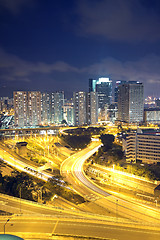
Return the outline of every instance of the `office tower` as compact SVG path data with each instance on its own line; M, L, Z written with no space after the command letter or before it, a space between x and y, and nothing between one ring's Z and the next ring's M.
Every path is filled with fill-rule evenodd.
M104 109L105 104L111 104L112 98L112 81L107 78L102 77L97 80L91 79L89 79L89 92L97 92L98 94L98 106L99 110Z
M52 103L54 107L53 108L53 120L54 124L61 124L62 122L63 119L64 121L63 114L64 98L64 92L62 91L58 92L56 92L52 94L52 101L53 101Z
M107 78L99 78L99 79L96 83L96 92L98 92L98 106L100 109L104 109L105 104L111 104L112 98L112 81Z
M122 85L120 84L124 84L127 82L124 80L118 80L117 82L116 80L116 85L114 94L115 94L114 98L114 102L117 103L118 101L118 86Z
M90 124L92 125L97 124L98 120L98 93L96 92L89 92L87 95L87 107L86 105L87 109L87 124L90 125Z
M73 102L72 98L71 100L66 100L65 98L63 109L63 115L64 119L67 123L69 125L74 125L74 111Z
M13 91L14 105L14 116L15 126L18 127L22 128L23 127L27 126L28 124L27 119L28 121L28 97L27 92L23 91L15 91L14 93Z
M38 91L29 91L28 94L28 125L31 126L36 126L41 124L41 93Z
M118 120L124 122L131 123L135 123L142 122L143 120L143 113L144 109L143 98L143 84L135 81L131 81L127 82L118 86Z
M86 92L74 92L73 95L74 112L74 125L85 125L87 123L86 106Z
M95 92L96 90L96 84L98 80L90 79L89 80L89 92Z

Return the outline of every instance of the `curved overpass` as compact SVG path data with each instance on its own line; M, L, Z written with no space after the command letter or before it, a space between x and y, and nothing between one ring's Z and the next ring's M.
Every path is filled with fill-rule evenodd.
M127 201L123 199L111 195L98 186L88 179L83 170L83 165L86 159L87 159L95 152L96 152L100 144L93 142L89 147L73 155L64 161L61 166L61 173L72 186L75 190L85 198L91 201L95 201L95 203L103 207L109 211L114 212L116 217L120 216L136 221L141 221L148 222L159 223L160 219L160 211L158 210L133 201Z

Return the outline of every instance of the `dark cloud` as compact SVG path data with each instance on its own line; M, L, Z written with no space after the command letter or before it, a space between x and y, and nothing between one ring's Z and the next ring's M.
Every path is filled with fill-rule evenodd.
M153 8L146 3L149 1L133 0L116 0L112 1L108 0L102 0L98 1L90 0L80 0L77 8L77 12L79 16L79 25L77 29L78 32L84 35L90 35L95 36L104 37L111 40L118 40L127 42L148 41L150 42L160 40L160 33L159 29L160 23L160 16L155 5L159 6L159 2L155 0L152 1Z
M110 57L103 60L99 63L96 63L88 67L83 69L83 71L87 72L93 75L99 75L108 76L108 75L114 80L120 79L129 80L141 81L143 82L160 84L160 57L155 55L148 55L136 61L123 61L123 62Z
M13 14L15 14L19 13L22 8L28 6L32 6L32 5L34 1L35 0L0 0L0 8L4 8L11 12Z
M51 64L47 64L42 62L38 62L34 63L26 61L12 54L7 53L2 49L0 49L0 75L1 79L8 81L18 81L16 80L23 81L30 81L29 76L35 73L44 74L49 74L53 72L78 72L80 71L76 68L62 61L59 61Z
M82 86L87 88L88 84L87 82L89 77L93 77L94 78L104 76L109 76L113 80L133 80L143 82L148 94L154 91L157 95L160 83L160 56L153 55L148 55L135 61L121 61L110 57L106 58L101 61L82 68L78 68L64 62L57 62L49 64L42 62L29 62L22 59L14 55L7 53L1 49L0 52L0 79L1 79L7 82L12 82L16 81L25 82L30 82L31 86L33 81L35 80L35 76L40 79L45 79L45 83L54 79L54 84L59 84L60 79L65 82L67 87L67 82L75 86Z

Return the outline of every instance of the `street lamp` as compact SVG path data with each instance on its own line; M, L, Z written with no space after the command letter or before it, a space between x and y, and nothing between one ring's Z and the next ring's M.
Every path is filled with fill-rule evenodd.
M10 218L9 220L8 218L4 225L4 235L5 233L5 227L6 225L8 221L9 223Z
M155 200L156 206L157 208L157 199Z

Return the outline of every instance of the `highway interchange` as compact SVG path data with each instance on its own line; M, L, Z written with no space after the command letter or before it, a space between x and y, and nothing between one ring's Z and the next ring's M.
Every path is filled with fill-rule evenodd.
M0 195L0 200L1 210L7 210L14 213L6 227L8 232L19 232L23 233L28 232L49 234L48 236L52 237L52 234L65 234L82 236L99 237L107 239L151 239L160 239L160 233L159 223L160 219L160 211L155 208L148 207L144 205L136 203L132 201L128 201L112 195L108 193L95 184L84 174L83 167L84 162L97 151L101 144L97 141L93 141L86 149L77 152L66 159L61 166L61 173L74 189L87 200L92 201L98 205L103 207L106 211L114 213L115 217L112 218L101 215L90 214L86 212L69 210L60 208L45 206L47 205L37 204L3 195ZM37 169L15 158L8 152L1 148L0 151L0 157L5 160L9 164L27 173L29 168L35 170L29 173L45 180L52 176L51 174L47 175L44 171L36 173ZM3 233L3 223L5 223L6 219L11 217L1 217L0 219L1 225L0 232ZM36 215L41 215L41 221ZM30 221L28 216L32 216Z

